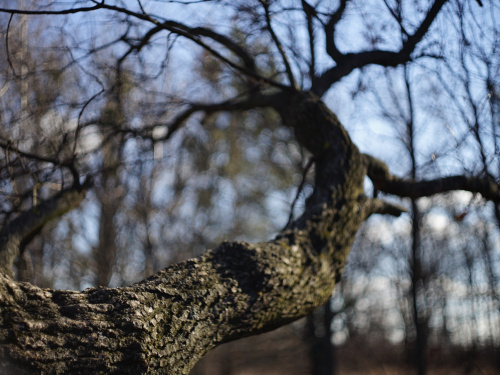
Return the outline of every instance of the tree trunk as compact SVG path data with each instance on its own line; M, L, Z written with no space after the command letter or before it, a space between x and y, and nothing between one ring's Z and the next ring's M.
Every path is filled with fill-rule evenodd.
M344 267L351 244L361 223L373 212L380 212L380 208L363 195L363 182L366 171L366 160L353 143L333 113L314 94L298 92L276 95L273 105L280 113L285 123L293 127L298 140L313 153L316 164L315 189L308 201L305 213L296 223L267 243L225 242L201 256L170 267L137 284L122 288L91 288L82 292L43 290L27 283L17 283L2 274L0 278L0 372L6 374L61 373L74 374L116 373L123 374L186 374L203 355L219 344L243 337L271 330L304 316L327 302Z
M421 298L420 294L423 293L424 285L424 280L422 274L422 270L420 246L420 214L416 200L412 200L412 234L411 269L411 293L412 305L413 321L415 329L415 354L414 359L415 365L418 375L425 375L427 371L427 337L426 333L427 327L427 320L421 311L422 307L419 301Z
M316 311L321 315L319 320L314 319L316 314L312 314L307 317L307 332L306 339L308 343L311 363L311 375L335 375L336 364L334 354L335 349L331 339L332 332L331 327L334 314L331 309L331 303L330 299L320 310Z

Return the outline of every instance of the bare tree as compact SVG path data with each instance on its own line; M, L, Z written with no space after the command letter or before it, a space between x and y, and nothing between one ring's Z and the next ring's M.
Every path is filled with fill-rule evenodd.
M395 67L430 55L429 32L434 21L441 16L446 0L437 0L428 6L416 7L410 18L388 5L384 14L395 19L402 42L388 42L392 29L374 33L371 45L352 49L340 42L340 29L356 5L354 1L342 1L337 5L262 1L251 3L202 2L196 5L218 17L230 15L243 26L244 38L236 38L223 27L210 27L196 17L168 18L168 5L150 9L139 1L131 5L120 2L76 1L71 9L57 3L43 4L32 10L0 8L8 16L7 32L16 16L84 16L111 17L117 30L103 34L99 44L93 39L85 51L78 43L78 32L69 48L68 66L77 66L86 73L82 90L86 98L72 103L77 109L77 126L59 139L59 145L69 145L66 153L31 152L7 136L0 144L7 154L16 156L3 162L5 167L22 174L22 165L28 161L38 166L50 165L54 173L48 175L61 183L60 191L36 203L27 199L24 205L10 211L0 232L1 368L5 373L187 373L204 354L221 343L273 329L306 315L327 302L344 269L352 242L361 224L373 214L399 215L406 210L394 203L364 195L364 180L367 175L377 190L388 194L415 199L458 189L472 191L496 203L500 202L499 185L487 177L462 175L438 176L431 180L402 179L391 174L385 163L359 151L338 119L321 99L333 85L356 70L370 66ZM297 143L310 152L315 167L314 189L307 199L303 213L270 241L255 243L227 241L197 257L167 268L138 283L122 288L92 288L79 292L43 289L10 279L11 267L23 247L48 223L79 205L92 184L94 153L117 139L144 139L152 143L173 142L179 131L199 117L224 112L239 113L267 108L294 132ZM130 73L138 90L155 91L154 74L146 75L126 64L133 59L143 64L147 48L157 45L163 36L167 39L162 46L167 52L178 51L178 41L188 42L224 64L219 81L229 77L241 83L238 90L223 90L209 98L191 89L189 101L174 93L163 100L138 106L137 116L156 107L154 120L137 125L133 118L127 118L89 150L79 151L82 134L101 127L101 119L86 113L89 108L99 108L100 95L115 88L102 79L110 70L90 72L84 59L110 48L116 56L114 71ZM262 42L272 46L272 50L262 58L259 51L249 47L256 30L263 31ZM301 54L299 34L293 26L298 16L307 31L307 53ZM169 5L192 10L188 1ZM161 73L168 65L163 58L156 66ZM275 60L280 74L265 66ZM319 34L326 50L319 53ZM367 33L375 30L368 19ZM159 136L154 130L160 127L166 130Z

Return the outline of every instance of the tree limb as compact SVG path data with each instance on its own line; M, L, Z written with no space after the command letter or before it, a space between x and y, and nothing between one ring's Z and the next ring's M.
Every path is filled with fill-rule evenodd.
M227 242L197 258L173 266L129 287L113 289L94 288L79 292L43 290L26 283L16 283L0 274L0 373L57 373L77 374L122 373L136 374L153 373L186 374L207 351L224 342L270 330L306 315L329 300L336 281L340 277L356 232L365 218L364 211L360 209L365 169L361 155L336 117L319 98L308 92L286 93L258 97L254 103L270 105L278 109L285 123L295 130L299 141L312 152L317 162L315 193L307 202L305 214L273 240L263 243ZM224 108L244 108L252 102L248 100L237 103L223 103Z
M180 113L167 125L168 129L167 133L163 136L154 139L154 141L164 141L170 139L173 134L185 123L185 121L195 113L199 112L212 113L223 111L242 111L262 107L278 107L281 100L281 94L261 94L255 93L246 98L240 99L232 99L218 103L209 104L205 103L190 103L188 107Z
M338 61L344 56L338 49L335 42L335 31L337 23L339 22L343 15L346 7L349 0L341 0L338 8L329 18L324 28L325 32L326 42L326 50L328 54L334 61Z
M366 213L366 217L373 215L371 214L376 214L389 215L397 217L404 213L409 211L405 207L389 202L380 199L374 198L369 200L365 206Z
M311 89L317 96L322 96L330 87L333 84L349 74L355 69L374 64L386 67L395 67L411 60L411 56L417 45L424 37L443 6L449 0L435 0L422 22L415 32L406 39L399 51L375 50L363 51L355 53L341 53L336 47L333 39L335 30L335 26L338 20L335 16L338 12L341 16L343 12L342 3L337 11L331 16L329 21L325 28L325 32L327 37L327 52L337 64L313 80Z
M94 6L90 7L83 7L79 8L65 9L57 11L47 11L49 10L39 11L19 9L0 8L0 12L10 14L38 15L62 15L73 14L83 12L88 12L93 11L104 8L104 2L98 3Z
M87 179L85 183L81 185L77 184L69 188L62 191L55 196L44 201L40 204L20 213L16 218L0 229L0 272L8 275L12 274L11 267L16 258L20 253L20 249L24 246L50 221L70 211L79 205L84 198L87 191L91 184L90 179Z
M500 204L500 186L489 178L473 177L469 177L461 175L449 176L430 180L414 181L405 180L395 176L390 173L386 164L380 160L368 155L364 155L367 163L367 174L374 184L375 189L383 192L401 197L418 198L456 190L463 190L475 193L479 193L486 199Z
M262 0L260 1L263 6L265 13L267 28L272 38L272 39L280 54L285 67L287 77L290 84L292 88L298 89L298 85L293 74L292 70L285 51L282 44L279 39L275 33L271 23L271 20L269 8L269 2Z
M316 74L315 68L316 66L315 36L313 20L315 16L316 18L316 13L315 8L308 4L305 0L301 0L302 8L304 12L306 18L309 44L310 59L309 64L309 74L311 81Z

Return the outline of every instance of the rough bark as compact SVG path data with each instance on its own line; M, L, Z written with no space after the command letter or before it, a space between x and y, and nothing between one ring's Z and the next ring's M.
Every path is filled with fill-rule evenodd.
M279 111L285 123L294 128L297 139L312 152L316 165L315 190L308 200L304 215L273 240L265 243L227 242L197 258L172 266L139 283L123 288L92 288L81 292L45 290L26 283L17 283L4 275L0 275L0 374L90 374L105 373L128 374L186 374L203 355L219 344L272 329L304 316L328 301L336 281L340 277L356 232L363 221L374 212L402 213L397 206L366 198L363 194L363 182L368 167L373 172L380 162L362 155L351 141L345 130L332 112L315 96L308 92L287 92L275 96L269 104ZM378 175L381 180L389 175Z
M364 176L364 160L336 118L318 98L308 92L282 95L276 106L287 124L293 127L302 143L310 149L317 161L316 189L308 203L308 209L303 218L272 241L258 244L238 243L225 243L197 258L171 267L140 283L121 289L91 289L81 292L43 290L28 284L16 283L3 275L0 283L1 309L0 336L3 372L34 373L157 373L184 374L210 349L223 342L269 330L306 315L327 301L343 268L356 231L368 214L367 199L362 196L362 184Z

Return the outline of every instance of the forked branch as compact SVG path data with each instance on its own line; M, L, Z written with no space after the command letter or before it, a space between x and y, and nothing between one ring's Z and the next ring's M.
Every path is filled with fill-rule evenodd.
M405 63L411 61L414 50L424 37L443 6L448 0L435 0L421 23L414 33L405 39L399 51L391 51L376 49L365 51L346 53L342 53L336 46L334 39L336 25L340 20L345 8L347 1L342 1L338 10L330 17L329 21L325 27L326 43L328 53L336 63L336 65L327 70L313 81L311 90L318 96L322 96L333 84L349 74L355 69L374 64L386 67L394 67Z

